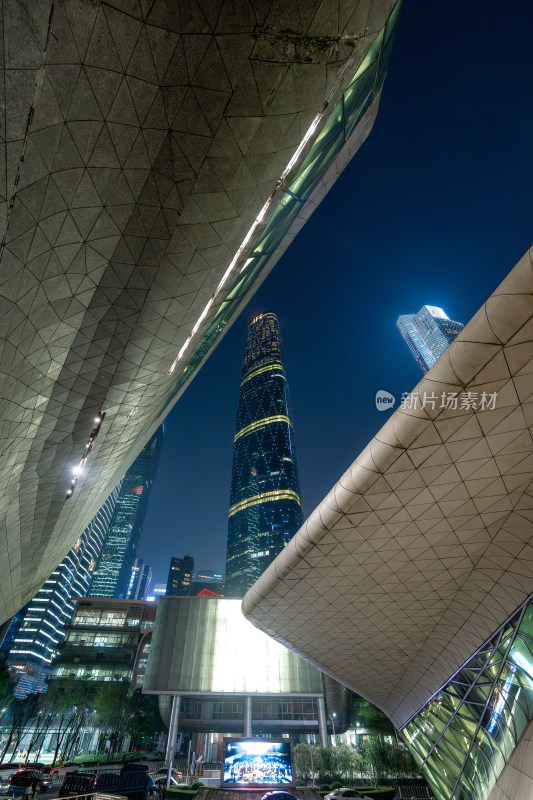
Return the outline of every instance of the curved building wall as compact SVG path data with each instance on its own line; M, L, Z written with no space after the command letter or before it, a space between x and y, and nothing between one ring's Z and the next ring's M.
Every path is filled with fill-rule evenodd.
M7 3L2 7L7 81L5 146L7 168L0 194L4 214L0 288L3 391L0 407L4 430L0 502L0 537L6 542L5 557L0 563L0 619L7 618L28 601L64 556L149 439L238 312L292 240L371 130L391 49L399 3L362 1L339 15L337 0L300 0L300 14L289 20L282 5L243 4L191 4L191 15L177 15L173 3L129 4L126 12L122 1L45 0L39 3ZM73 495L65 502L72 475L86 451L96 415L106 416Z
M163 597L159 600L156 620L143 687L143 692L158 694L217 694L224 693L236 695L251 694L276 694L322 696L322 676L318 670L248 622L242 614L239 599L187 597Z

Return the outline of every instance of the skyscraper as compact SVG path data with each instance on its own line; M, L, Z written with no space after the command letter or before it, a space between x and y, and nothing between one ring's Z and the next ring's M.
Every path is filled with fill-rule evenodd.
M303 523L303 518L292 420L286 374L283 362L281 339L277 317L272 311L256 315L249 325L241 377L233 461L226 567L226 596L241 597L288 542Z
M127 592L126 599L131 599L146 600L149 591L152 578L152 568L140 558L135 558L131 572Z
M401 315L398 319L396 324L402 336L406 342L412 354L424 373L428 371L464 327L461 323L451 320L440 307L424 305L416 315Z
M126 598L137 548L153 481L158 462L163 440L163 428L160 427L145 446L126 473L119 494L117 503L99 559L95 568L89 592L90 596Z
M166 591L166 596L179 596L188 595L193 578L194 568L194 560L192 556L186 555L182 558L172 557L168 575Z
M46 691L45 681L52 671L52 662L57 653L57 645L65 638L66 628L74 610L73 596L85 597L112 518L116 507L121 488L119 484L78 539L67 555L30 602L13 620L3 644L8 651L8 663L15 681L14 695L20 699L31 693Z

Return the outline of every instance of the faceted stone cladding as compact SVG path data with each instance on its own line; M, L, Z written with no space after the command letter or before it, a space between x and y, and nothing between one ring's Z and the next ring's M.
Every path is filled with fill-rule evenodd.
M279 191L278 180L318 111L326 119L386 20L393 1L287 0L283 2L196 0L179 3L160 0L5 0L2 5L3 33L0 60L3 68L0 188L2 247L0 270L0 466L0 619L5 619L30 598L66 553L164 417L175 381L168 371L267 198ZM81 459L96 413L107 413L86 467L72 498L64 502L73 468ZM200 336L226 295L223 290L197 330ZM316 196L291 230L291 236L316 204Z
M420 394L460 392L498 393L495 410L424 408L397 410L304 524L295 537L245 596L242 609L250 620L326 672L381 707L399 728L420 708L533 591L533 445L530 427L533 423L533 266L529 250L416 387Z
M524 733L520 742L499 777L496 784L489 795L487 800L526 800L530 797L533 783L533 722L531 722Z

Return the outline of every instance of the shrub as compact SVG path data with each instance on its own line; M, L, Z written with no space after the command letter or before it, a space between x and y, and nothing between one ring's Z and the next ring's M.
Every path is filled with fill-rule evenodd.
M204 786L203 782L197 781L191 785L189 789L193 789L197 791L200 787Z
M339 781L335 781L331 783L331 788L332 790L339 789L343 787L343 784Z
M327 793L330 791L331 787L329 784L321 784L320 787L320 791L323 792Z

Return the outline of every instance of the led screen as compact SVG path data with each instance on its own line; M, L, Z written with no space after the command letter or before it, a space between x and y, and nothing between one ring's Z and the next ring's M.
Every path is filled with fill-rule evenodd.
M224 757L222 782L224 786L234 786L238 787L253 786L278 787L293 784L293 775L291 745L290 740L244 739L238 740L224 739Z

